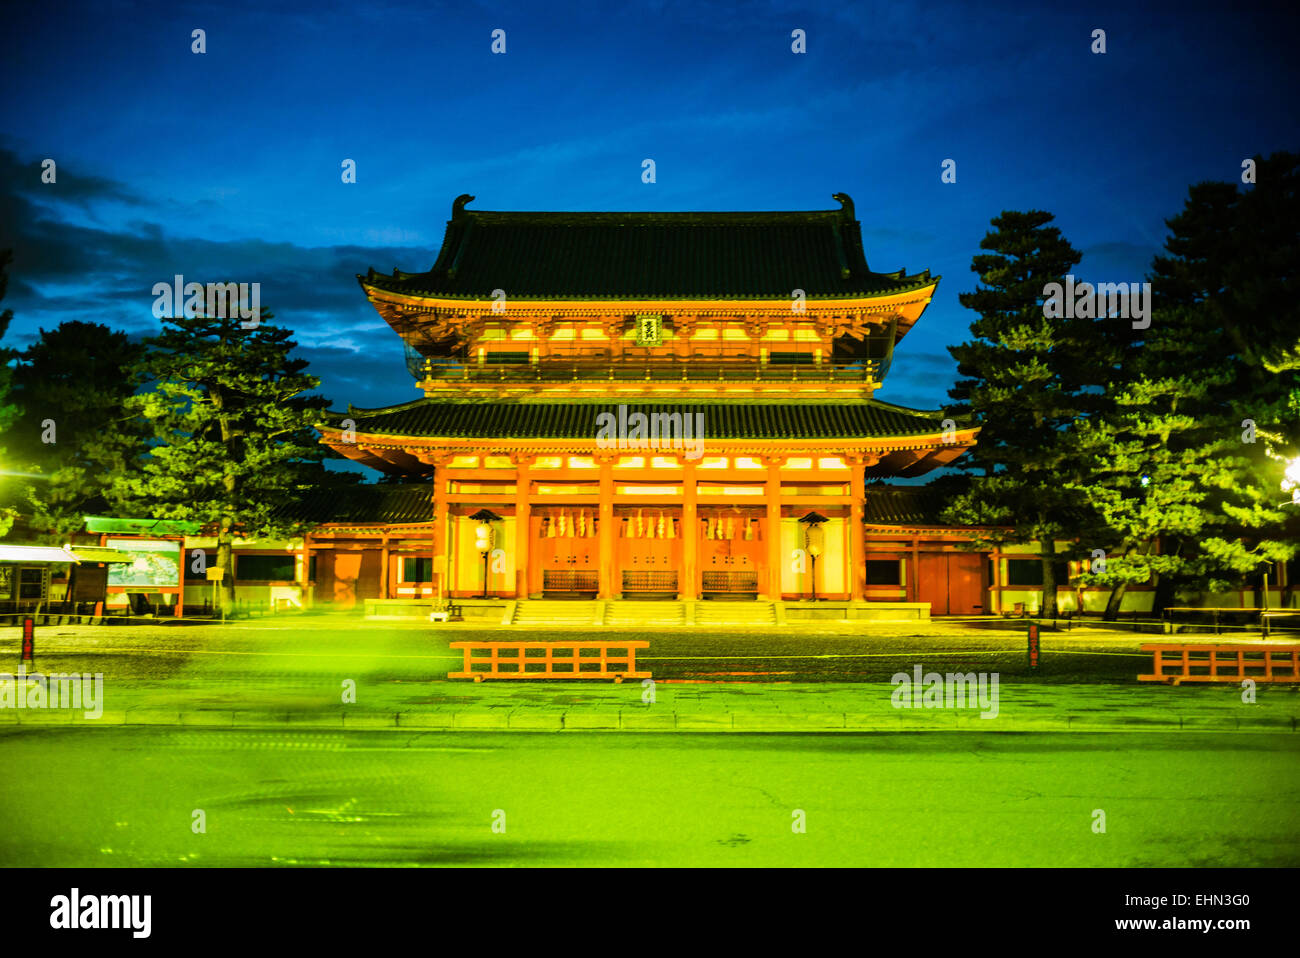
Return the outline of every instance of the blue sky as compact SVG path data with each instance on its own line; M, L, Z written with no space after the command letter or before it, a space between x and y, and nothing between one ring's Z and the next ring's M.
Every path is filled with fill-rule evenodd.
M110 1L11 8L0 44L6 94L0 106L0 246L15 248L7 305L16 315L6 342L19 347L65 319L95 320L144 336L156 330L151 286L172 278L261 282L263 302L291 329L335 408L383 406L419 397L404 368L400 342L368 305L354 277L369 267L418 271L433 265L454 196L472 192L478 209L669 210L830 209L841 190L854 198L870 266L880 271L928 269L943 276L934 304L905 341L879 399L930 409L942 406L956 370L944 347L965 338L972 317L956 300L976 282L969 265L992 216L1005 209L1046 208L1085 258L1077 272L1087 279L1140 280L1193 181L1238 179L1243 157L1299 148L1294 16L1236 4L1230 12L1123 4L1054 12L1033 4L847 4L822 7L779 3L527 4L423 3L148 4ZM41 184L40 161L57 161L57 183ZM791 53L791 30L806 30L807 54ZM957 183L940 183L941 163L957 160ZM657 161L657 183L640 182L644 158ZM506 54L491 54L491 32L506 30ZM340 182L345 158L357 162L357 183ZM206 30L206 54L190 52L195 28ZM1106 30L1106 54L1090 52L1095 28Z

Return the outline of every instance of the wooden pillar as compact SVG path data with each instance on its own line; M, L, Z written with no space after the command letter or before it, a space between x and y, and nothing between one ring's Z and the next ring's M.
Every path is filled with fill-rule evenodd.
M1001 614L1002 610L1001 605L1001 553L995 549L994 553L989 557L992 565L992 580L990 590L990 598L989 609L994 614ZM1082 611L1082 605L1079 610Z
M783 564L783 557L781 549L781 493L779 469L784 459L765 456L767 468L765 491L766 508L767 562L768 567L766 589L768 600L781 601L782 594L781 583Z
M609 345L612 364L620 364L625 358L624 324L627 317L620 315L609 320Z
M852 457L848 459L851 468L850 489L850 517L848 534L849 538L850 576L850 599L855 602L865 601L865 531L863 523L865 502L865 482L864 471L869 462L863 457Z
M685 460L683 472L683 500L681 530L682 564L679 574L679 599L685 601L698 599L700 594L698 566L699 542L699 527L697 513L698 496L695 460Z
M438 458L432 462L435 470L434 479L434 529L432 549L433 563L435 569L441 568L439 583L438 594L450 597L454 583L451 557L449 553L450 535L450 524L449 505L447 501L447 490L448 482L444 467L449 458Z
M515 516L515 563L516 575L515 598L523 600L528 599L531 579L529 566L531 546L531 509L529 496L531 481L531 465L533 460L531 456L514 457L516 485Z
M599 456L599 497L598 517L599 549L599 599L611 599L621 596L621 570L616 568L613 468L614 459L612 455Z
M310 570L310 550L309 543L310 537L309 533L304 532L300 552L301 564L300 591L301 607L305 610L311 608L314 596L310 594L312 590Z
M390 591L390 561L389 538L386 529L382 536L381 543L381 598L386 599L391 598Z
M177 600L174 609L173 615L178 618L183 617L184 599L184 592L186 579L187 557L185 546L185 538L181 539L179 575L177 594Z
M907 602L917 602L919 593L919 536L913 536L911 546L909 565L907 596Z
M678 315L674 320L673 356L677 362L682 363L688 362L691 356L692 340L695 323L694 319Z

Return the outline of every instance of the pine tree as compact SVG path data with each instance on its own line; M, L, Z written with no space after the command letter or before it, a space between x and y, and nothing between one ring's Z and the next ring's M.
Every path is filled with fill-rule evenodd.
M40 332L40 338L22 353L14 374L15 393L25 412L11 431L15 456L27 467L47 477L33 485L29 525L41 537L60 544L84 527L84 515L121 512L124 505L114 495L114 476L136 471L146 450L146 425L125 408L140 379L134 368L143 355L143 345L101 324L73 321Z
M1258 186L1243 192L1227 182L1192 185L1183 211L1168 220L1167 256L1156 257L1151 278L1156 305L1150 329L1127 355L1106 392L1113 403L1077 434L1093 458L1094 475L1072 487L1096 512L1101 524L1092 533L1121 553L1083 579L1115 588L1106 614L1113 615L1125 586L1152 578L1156 585L1156 612L1171 604L1177 590L1223 589L1295 553L1296 529L1287 530L1279 461L1295 455L1300 438L1300 313L1295 298L1299 256L1296 157L1285 154L1257 162Z
M1109 353L1102 347L1099 321L1046 315L1046 285L1062 282L1081 258L1044 211L1011 212L995 217L980 247L991 252L976 255L971 264L982 285L958 297L962 305L979 313L971 325L972 340L948 349L957 361L960 379L949 394L958 404L947 407L949 415L974 417L981 427L977 445L955 464L970 475L965 491L953 495L944 520L960 524L1010 527L1009 533L990 533L985 539L1037 544L1043 572L1042 615L1056 616L1055 541L1072 537L1081 521L1079 505L1065 486L1083 470L1078 448L1069 435L1070 424L1101 401L1087 389L1103 381Z
M15 481L21 478L13 474L20 471L11 468L6 447L0 446L0 481L6 488L0 489L0 536L8 535L19 513L14 504L26 498L28 488L25 484L16 488ZM16 353L11 349L0 346L0 435L8 436L13 423L18 419L21 413L20 407L13 400L11 389L12 371L10 364ZM0 255L0 302L4 299L8 280L7 269L12 260L12 250L1 250ZM12 310L4 309L0 314L0 340L5 336L13 315Z
M1205 411L1233 378L1227 364L1202 354L1203 342L1191 334L1192 318L1184 308L1157 310L1139 348L1130 351L1106 391L1107 403L1090 418L1075 424L1074 440L1090 471L1086 478L1068 483L1068 488L1087 508L1084 514L1091 519L1081 537L1085 549L1095 549L1090 567L1080 577L1083 583L1110 587L1105 617L1114 620L1129 585L1179 581L1186 587L1203 579L1206 569L1201 556L1179 547L1179 541L1200 539L1212 522L1209 506L1215 483L1222 480L1225 456L1232 452L1229 438L1205 418Z
M319 379L305 373L306 361L289 357L295 345L288 330L270 324L272 313L263 307L258 325L246 330L238 317L222 318L204 315L163 319L163 332L152 340L140 370L155 389L130 400L129 407L152 425L154 442L139 474L120 478L120 492L136 501L152 517L199 521L217 538L217 563L224 571L222 605L229 608L234 590L232 546L235 536L252 538L288 536L300 532L300 525L284 519L280 511L300 495L306 483L319 473L325 450L314 439L313 427L329 404L324 398L305 394L319 385Z

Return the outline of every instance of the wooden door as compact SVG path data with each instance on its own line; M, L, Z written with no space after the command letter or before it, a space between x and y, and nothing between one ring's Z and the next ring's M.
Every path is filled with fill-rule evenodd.
M932 615L949 615L949 556L942 553L919 553L918 560L917 602L930 602Z
M983 614L985 590L983 580L984 556L977 553L953 553L948 555L948 599L949 615L974 615Z
M382 551L378 549L366 549L361 552L357 575L356 592L356 597L358 601L370 598L381 598L382 572Z
M556 535L551 535L550 523L557 521L561 510L537 511L531 518L533 538L530 548L530 591L535 594L545 592L597 592L599 587L599 540L597 527L592 520L592 509L587 511L586 536L582 535L576 524L577 510L564 510L563 535L558 525ZM562 583L564 588L553 588L558 583Z
M638 537L635 511L618 516L615 525L616 574L615 591L631 597L641 594L665 596L678 594L682 550L680 518L672 510L644 509Z
M361 552L335 552L333 556L333 569L331 595L330 599L338 609L350 609L355 606L357 598L357 585L361 570L362 556Z

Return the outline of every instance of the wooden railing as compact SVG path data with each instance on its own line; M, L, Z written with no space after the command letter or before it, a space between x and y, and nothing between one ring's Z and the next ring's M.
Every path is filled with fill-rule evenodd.
M1216 636L1225 632L1258 631L1263 635L1267 635L1279 624L1288 632L1300 625L1300 609L1289 608L1265 609L1254 607L1208 607L1168 607L1163 610L1163 616L1167 624L1167 631L1173 633L1179 626L1190 627L1212 627Z
M549 592L579 593L599 591L599 570L543 570L543 590Z
M717 593L758 593L758 588L757 572L753 571L703 571L702 576L702 591Z
M678 574L676 570L660 570L656 571L646 570L623 570L622 575L622 591L638 593L676 593L678 589Z
M1161 644L1143 644L1140 650L1154 653L1152 673L1138 676L1138 681L1159 681L1177 685L1183 682L1224 682L1239 683L1247 678L1262 683L1300 683L1300 646Z
M762 364L746 357L723 362L715 358L674 360L646 362L630 358L619 361L568 361L553 359L534 364L451 362L430 363L420 367L419 376L431 380L458 380L470 382L669 381L704 382L710 381L805 382L856 382L879 381L880 360L867 360L851 364Z
M638 671L635 660L636 650L650 647L646 640L616 642L451 642L449 648L463 650L463 667L461 671L448 673L448 678L470 678L477 682L487 679L611 679L620 684L625 678L640 679L652 677L650 671ZM582 654L588 650L594 650L594 654Z

